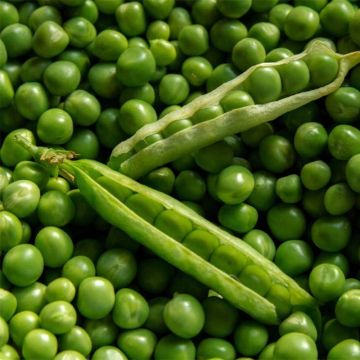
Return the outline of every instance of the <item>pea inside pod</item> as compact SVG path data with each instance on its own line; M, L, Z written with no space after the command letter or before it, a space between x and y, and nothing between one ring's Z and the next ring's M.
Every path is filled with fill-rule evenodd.
M168 113L157 121L146 125L137 130L131 137L117 145L112 151L108 165L112 168L121 172L133 178L141 177L153 169L221 140L227 136L242 132L261 124L271 121L284 114L329 94L340 87L348 71L360 61L360 52L355 52L344 55L338 54L320 40L312 42L301 54L281 58L279 61L270 63L256 63L241 74L206 94L198 97L178 110ZM174 124L185 122L185 119L196 119L199 112L218 105L222 110L212 116L178 127ZM143 147L143 140L160 133L162 138ZM241 91L243 101L230 99L230 95L236 91ZM166 131L174 126L178 131Z

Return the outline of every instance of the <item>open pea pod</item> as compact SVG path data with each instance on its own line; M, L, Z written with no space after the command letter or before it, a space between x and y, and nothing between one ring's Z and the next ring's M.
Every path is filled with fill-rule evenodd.
M185 155L221 140L227 136L242 132L261 124L275 119L287 112L309 103L329 94L341 86L349 70L360 62L360 51L342 55L336 53L321 42L315 42L301 53L275 63L264 63L253 66L234 79L220 86L211 92L197 98L177 111L172 112L155 122L144 126L136 132L133 136L117 145L112 151L108 165L112 168L121 172L135 179L140 177L152 170ZM248 92L254 98L255 103L231 110L207 121L196 123L197 112L208 107L221 104L222 99L232 91L238 89ZM261 86L264 79L268 81L269 86ZM303 72L304 77L291 75Z
M89 203L107 222L127 233L131 238L140 243L171 264L217 292L235 306L265 324L276 324L293 310L297 308L316 309L315 300L293 280L285 274L272 263L240 239L219 228L174 198L143 185L128 177L94 160L80 160L72 161L68 159L68 152L37 147L25 142L25 146L29 149L37 160L43 163L56 165L62 175L72 180Z

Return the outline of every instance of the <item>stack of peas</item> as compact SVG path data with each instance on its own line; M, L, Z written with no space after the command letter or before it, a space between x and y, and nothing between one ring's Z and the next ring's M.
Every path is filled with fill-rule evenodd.
M161 360L308 359L351 360L360 358L360 283L358 269L360 258L359 212L360 206L360 66L354 68L341 88L325 98L289 112L271 124L267 123L182 157L140 179L142 183L176 197L207 218L238 236L296 280L319 301L322 324L312 319L300 309L283 320L279 326L265 326L239 311L218 295L140 246L120 230L110 226L90 207L77 189L69 182L32 161L29 153L12 140L20 134L32 143L74 150L81 157L106 162L113 147L146 125L237 76L255 64L281 60L301 51L317 37L341 54L360 50L360 12L356 1L338 0L145 0L141 2L117 0L60 0L0 1L0 359L54 360ZM272 101L308 88L328 83L337 72L331 60L324 58L319 66L318 58L272 72L267 70L254 74L248 87L230 92L220 103L197 112L191 119L183 119L163 134L157 134L150 142L238 107ZM210 261L216 254L206 253Z

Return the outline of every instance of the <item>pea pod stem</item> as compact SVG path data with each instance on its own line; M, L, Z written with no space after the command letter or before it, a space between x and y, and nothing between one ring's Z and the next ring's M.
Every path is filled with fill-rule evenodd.
M239 133L266 122L274 120L285 113L329 94L341 86L349 70L360 62L360 51L343 55L337 54L323 44L316 42L302 53L274 63L263 63L252 67L234 79L220 86L213 91L196 99L182 108L167 115L161 119L142 128L130 138L117 145L113 150L110 157L109 166L135 179L139 178L154 169L172 161L186 154L190 154L199 149L221 140L227 136ZM137 143L152 134L159 133L171 123L176 120L189 118L199 109L219 103L222 97L229 91L237 88L255 69L268 66L277 67L295 60L300 60L315 52L327 52L338 58L340 62L338 74L335 80L325 86L286 97L279 100L264 104L252 105L232 110L213 119L196 124L191 127L173 134L142 149L133 155L132 151Z

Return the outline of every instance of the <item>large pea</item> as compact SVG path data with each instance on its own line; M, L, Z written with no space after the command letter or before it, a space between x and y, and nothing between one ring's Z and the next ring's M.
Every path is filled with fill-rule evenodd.
M9 166L10 167L14 166L20 162L26 160L30 160L32 156L29 152L16 142L15 139L18 135L23 137L32 144L35 144L35 138L33 133L29 130L24 128L20 128L12 131L7 135L3 141L1 148L0 155L1 160L5 166Z
M174 239L180 241L189 233L190 233L193 227L192 222L187 218L182 215L178 214L175 210L169 210L165 210L160 213L155 219L154 226L168 235Z
M283 65L279 69L278 67L282 82L283 92L286 95L290 95L295 94L304 90L309 85L310 79L310 74L309 69L306 63L301 60L296 60L298 61L293 61Z
M360 153L360 130L353 126L349 125L338 125L333 128L329 135L328 140L328 147L330 152L333 157L339 160L347 160L356 154Z
M282 91L282 87L281 78L278 71L274 68L268 67L264 67L256 69L252 72L247 80L247 84L246 86L249 92L257 104L263 104L275 101L280 97Z
M3 205L5 209L11 212L20 218L26 217L33 213L36 209L38 205L40 198L40 190L38 186L33 182L28 180L19 180L10 184L4 189L2 197L3 201Z
M213 252L210 258L210 262L215 266L223 271L227 272L226 273L235 275L239 273L244 267L247 264L248 260L245 255L230 245L223 244L216 248Z
M271 278L263 268L257 265L253 264L249 264L244 268L238 276L239 280L246 286L253 290L262 296L267 293L271 286Z
M328 84L336 78L338 71L339 65L337 59L329 55L319 53L315 53L308 56L305 60L308 66L310 73L310 81L312 86L316 87L320 87Z
M155 219L158 215L163 210L163 206L157 202L151 199L144 195L140 194L133 194L128 197L125 202L126 205L138 215L147 221L153 223Z
M193 251L204 259L208 259L213 252L218 246L219 242L218 238L214 235L204 230L196 229L190 233L185 237L183 241L183 245Z
M7 251L13 247L17 245L22 241L23 233L23 229L20 220L15 215L10 212L6 211L0 211L0 250Z
M69 37L65 31L61 26L56 23L52 21L45 21L37 28L34 34L33 39L32 45L35 53L41 57L46 58L51 58L58 55L66 48L69 43Z

